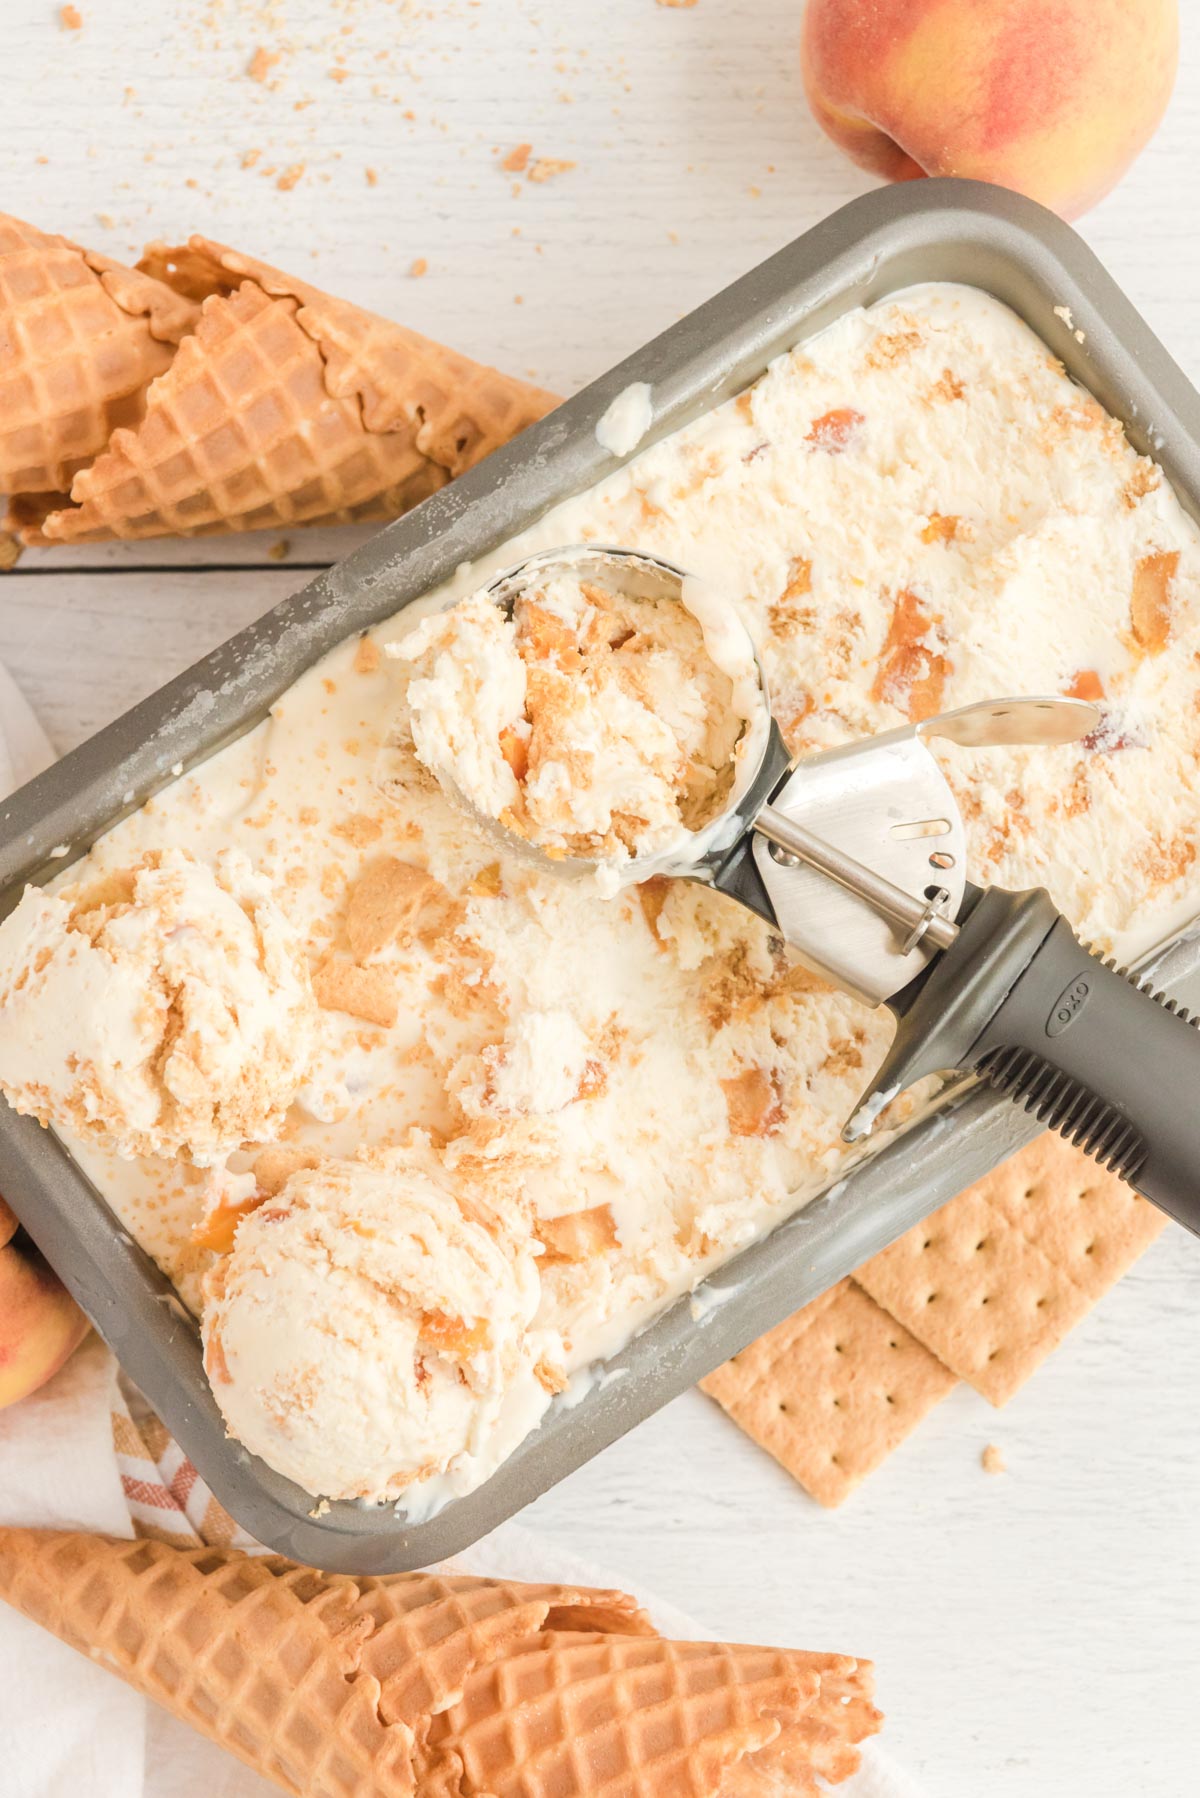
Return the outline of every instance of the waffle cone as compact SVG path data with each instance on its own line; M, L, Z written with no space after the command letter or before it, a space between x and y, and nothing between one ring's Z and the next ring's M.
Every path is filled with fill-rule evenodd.
M74 475L104 449L115 429L136 424L142 415L147 385L170 366L177 344L199 317L195 303L144 271L127 269L60 236L46 234L6 214L0 214L0 493L12 496L55 494L68 490Z
M172 291L180 305L202 304L198 324L146 396L145 414L133 429L117 429L103 454L74 477L69 504L30 524L26 541L71 542L283 527L397 517L549 410L554 397L206 239L194 238L184 247L153 246L139 266L139 278Z
M160 1541L130 1541L70 1532L0 1529L0 1596L73 1647L99 1662L289 1792L309 1798L410 1798L415 1789L414 1745L428 1730L430 1714L451 1704L477 1665L508 1653L554 1618L649 1629L635 1605L621 1593L418 1574L366 1581L313 1572L277 1556L249 1557L233 1549L182 1549Z
M879 1726L879 1715L869 1703L869 1669L847 1657L803 1655L778 1650L578 1632L543 1631L500 1661L475 1668L456 1703L432 1718L424 1744L418 1744L418 1782L424 1798L743 1798L764 1798L768 1792L816 1796L818 1776L838 1781L858 1767L857 1743Z
M790 1657L819 1678L819 1690L814 1701L799 1718L784 1725L777 1740L764 1750L747 1756L726 1780L722 1798L778 1798L781 1790L791 1798L819 1798L825 1787L838 1784L856 1772L860 1764L859 1743L879 1730L883 1718L873 1704L870 1665L845 1656L796 1652Z

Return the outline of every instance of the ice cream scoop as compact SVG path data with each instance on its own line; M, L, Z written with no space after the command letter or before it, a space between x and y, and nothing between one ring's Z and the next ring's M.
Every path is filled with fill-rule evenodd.
M712 883L775 924L791 947L819 974L874 1004L887 1003L901 1020L891 1052L844 1128L849 1141L866 1135L889 1101L924 1077L956 1071L979 1073L1200 1234L1200 1117L1193 1099L1200 1082L1200 1026L1131 975L1081 945L1045 891L981 890L965 876L965 834L956 799L928 744L937 738L965 747L1062 744L1086 737L1100 726L1100 710L1088 701L1052 695L983 700L792 764L770 712L762 670L752 652L743 675L757 684L762 733L750 736L753 703L743 697L745 765L724 803L680 857L629 857L622 880L666 872ZM607 547L550 551L508 572L488 590L495 605L507 613L530 583L598 566L610 584L637 594L648 581L688 606L691 576L637 553ZM733 616L727 600L712 607L713 629Z

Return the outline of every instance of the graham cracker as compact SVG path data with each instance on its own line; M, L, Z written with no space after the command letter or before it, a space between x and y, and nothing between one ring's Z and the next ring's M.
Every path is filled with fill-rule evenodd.
M342 1011L383 1028L394 1027L398 1016L399 1002L394 985L385 972L378 968L363 968L351 961L332 959L316 970L312 977L313 992L320 1008Z
M362 964L398 938L406 938L412 933L417 917L429 901L443 891L436 880L426 871L390 855L383 855L370 862L359 875L351 890L345 921L346 937L355 960Z
M891 1452L956 1383L954 1374L851 1280L845 1279L705 1378L700 1384L747 1434L764 1448L822 1505L834 1507Z
M269 1198L275 1198L295 1172L320 1165L321 1157L319 1150L286 1144L275 1144L260 1151L252 1165L252 1170L259 1193Z
M1057 1135L1047 1133L975 1184L859 1269L855 1276L865 1291L948 1367L996 1405L1002 1405L1157 1236L1166 1223L1162 1213Z

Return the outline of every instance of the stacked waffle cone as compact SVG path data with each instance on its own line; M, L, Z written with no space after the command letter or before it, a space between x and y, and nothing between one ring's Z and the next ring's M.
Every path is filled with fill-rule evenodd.
M0 1596L290 1792L306 1798L703 1798L809 1798L857 1769L859 1743L878 1728L868 1665L845 1656L663 1640L631 1599L619 1592L426 1574L361 1579L317 1573L279 1557L60 1532L1 1529Z
M153 245L133 270L0 213L0 490L8 499L7 526L28 543L53 544L298 526L397 517L551 409L555 397L200 236L181 246Z

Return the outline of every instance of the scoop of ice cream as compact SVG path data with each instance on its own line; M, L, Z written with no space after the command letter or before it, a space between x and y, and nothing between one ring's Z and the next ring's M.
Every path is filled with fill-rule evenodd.
M226 851L211 868L179 850L149 853L139 865L93 884L72 886L54 894L30 887L0 930L0 1087L16 1109L132 1156L183 1154L202 1166L221 1159L244 1140L269 1138L279 1126L314 1052L317 1016L302 945L271 895L270 884L239 851Z
M427 1141L419 1139L351 1162L329 1159L293 1174L280 1192L240 1223L231 1255L207 1276L204 1326L207 1371L230 1430L245 1446L309 1491L335 1498L394 1498L416 1481L445 1472L485 1444L514 1378L528 1367L527 1331L539 1303L540 1283L527 1238L504 1230L484 1211L473 1211Z
M744 632L710 630L685 584L683 600L631 596L565 573L550 574L518 593L508 617L485 591L471 595L388 649L412 668L407 697L411 735L417 756L451 793L550 854L615 864L677 852L726 808L751 715L762 705L752 649Z

